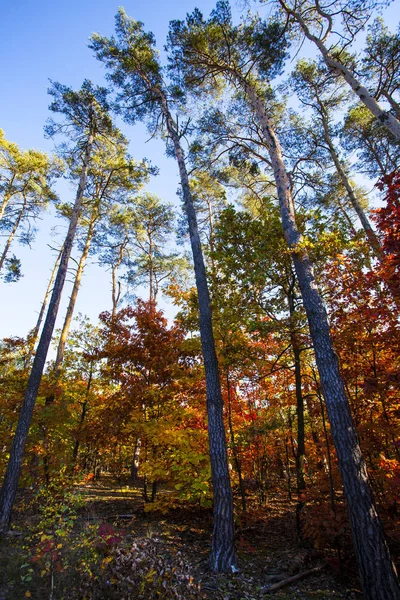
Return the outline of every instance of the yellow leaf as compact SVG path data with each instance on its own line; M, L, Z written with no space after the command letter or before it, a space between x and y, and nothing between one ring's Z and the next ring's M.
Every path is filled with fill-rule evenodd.
M29 590L27 592L26 590L25 597L29 597L27 598L31 597L31 593Z

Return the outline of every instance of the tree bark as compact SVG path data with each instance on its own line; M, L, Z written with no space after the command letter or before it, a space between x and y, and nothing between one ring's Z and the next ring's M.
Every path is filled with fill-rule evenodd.
M120 284L117 280L117 271L123 260L123 256L124 250L128 242L128 236L126 236L120 246L119 251L117 262L113 265L112 270L112 317L115 318L117 311L121 288L120 289Z
M231 445L234 462L239 482L239 488L241 496L242 509L245 514L247 509L246 503L246 499L245 488L242 474L242 470L237 447L234 434L233 427L232 418L231 395L231 386L229 376L229 370L226 375L227 393L227 401L228 424L231 442Z
M25 445L31 422L33 412L54 328L73 244L81 208L94 138L92 133L88 137L77 193L63 250L46 318L27 385L21 410L0 495L0 533L4 533L8 530L11 518L11 513L17 491Z
M323 393L325 399L348 507L354 544L359 566L364 593L367 600L400 600L400 589L395 570L374 503L364 459L363 459L344 386L340 373L338 361L331 339L327 313L317 287L311 262L296 223L290 183L283 160L280 145L261 100L253 87L247 80L237 77L247 96L260 124L268 148L276 183L284 234L291 253L308 321Z
M131 468L130 473L132 483L137 483L138 477L139 468L139 464L141 445L141 441L139 437L136 437L134 447L132 458Z
M86 389L85 398L82 404L82 409L77 431L72 460L72 470L75 467L77 460L80 444L80 434L85 420L91 387L93 375L93 360L90 361L90 366L88 382Z
M60 338L54 367L55 376L57 381L59 376L61 367L63 361L66 343L68 336L73 315L83 273L89 252L93 236L96 219L96 215L92 215L92 216L87 233L84 248L81 255L76 273L72 292L70 298Z
M174 145L175 155L178 164L193 257L200 316L200 332L206 379L209 445L214 499L214 518L212 540L209 562L211 569L216 572L230 572L236 568L236 558L234 538L233 501L229 475L226 441L223 418L223 403L212 323L210 300L204 261L193 200L190 190L188 176L183 152L175 125L169 110L166 97L162 90L156 90L160 100L160 105L166 122L168 133Z
M302 390L301 367L301 347L296 329L295 318L294 282L290 288L288 294L288 299L290 318L290 336L294 361L296 401L297 431L297 449L295 457L296 463L296 471L297 493L298 496L296 510L296 520L297 535L300 541L302 537L301 516L301 512L304 506L304 502L302 498L302 492L306 489L304 473L305 449L304 407L304 403Z
M50 296L53 284L61 257L63 252L64 244L60 250L56 259L49 281L39 314L35 327L32 332L30 339L29 346L29 350L24 362L24 368L27 368L32 357L40 329L47 305L48 300Z
M328 472L330 489L330 498L331 508L334 513L336 510L336 505L335 490L333 478L332 460L331 453L331 447L328 433L322 396L320 390L319 385L316 374L313 368L313 375L316 387L317 394L320 406L322 422L323 426L325 443L327 455Z

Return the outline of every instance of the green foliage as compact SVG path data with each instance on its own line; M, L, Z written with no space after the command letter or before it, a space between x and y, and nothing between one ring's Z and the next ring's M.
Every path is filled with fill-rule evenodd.
M115 129L108 113L110 109L108 98L108 89L101 87L95 86L88 80L84 80L80 90L76 91L58 82L52 82L48 92L53 98L48 110L63 116L64 121L58 122L50 118L45 128L46 133L50 138L62 132L80 145L86 139L90 132L95 136L108 135Z
M64 166L62 161L37 150L30 149L23 152L16 144L7 141L2 130L0 128L0 235L5 237L6 241L0 257L0 271L5 267L6 272L1 275L6 283L18 281L21 276L21 262L15 255L8 257L10 248L16 238L20 244L29 245L33 242L37 231L34 223L50 203L57 199L53 186L55 179L61 176Z
M272 21L267 23L256 17L246 19L241 25L234 27L229 2L220 0L206 22L198 8L186 17L186 21L172 21L168 37L167 48L169 52L170 71L175 81L195 94L207 92L212 94L219 89L224 79L229 81L249 77L254 77L267 82L281 72L283 62L286 55L287 43L283 29L279 23Z
M89 47L93 49L98 59L105 63L111 71L110 79L121 91L117 98L119 112L123 114L125 119L132 124L149 116L154 120L159 113L159 94L158 90L162 85L162 73L158 58L158 54L154 47L155 41L153 34L143 31L143 23L134 20L125 13L124 9L120 8L115 18L116 37L107 38L95 33L92 37Z
M347 150L356 152L358 159L357 165L359 172L373 179L379 176L384 176L393 171L398 169L400 164L400 145L390 134L383 125L376 120L364 105L359 104L349 110L345 118L342 140Z
M10 283L17 282L23 275L21 271L21 261L14 255L10 258L6 258L5 263L6 273L2 275L5 283Z
M399 90L400 82L398 70L398 65L400 61L400 26L396 33L391 33L389 29L385 24L382 18L377 18L369 27L369 33L367 37L362 64L363 69L362 73L365 79L367 86L377 100L382 100L387 101L398 119L400 115L399 104Z
M208 20L196 9L183 21L173 21L168 38L170 86L166 84L153 35L119 9L115 37L92 36L91 47L109 69L111 82L119 91L115 108L128 123L144 119L155 131L165 130L159 102L167 102L170 110L183 106L188 92L201 101L202 115L195 128L184 126L179 133L197 134L189 150L194 169L190 184L206 256L228 438L230 476L243 511L262 505L262 526L268 497L298 499L302 535L317 547L332 550L348 544L349 532L339 475L316 372L314 356L289 251L284 240L265 142L244 95L242 84L250 83L271 109L271 123L281 135L303 241L294 250L306 249L316 264L316 276L322 286L343 375L371 472L376 495L390 534L396 528L398 486L398 328L396 306L398 238L397 178L389 178L388 206L376 214L387 260L378 268L354 226L345 186L334 169L324 133L323 116L337 150L340 138L346 152L357 151L360 170L372 177L398 166L398 146L362 106L350 108L342 131L337 117L349 101L341 81L319 62L300 60L290 82L306 110L302 115L285 112L282 89L273 90L270 81L281 73L293 29L249 15L234 26L229 3L220 1ZM80 577L80 597L195 598L198 591L179 552L165 552L157 540L132 540L109 523L82 522L83 500L74 491L72 477L93 480L103 472L120 480L130 474L143 488L145 512L168 514L174 508L210 507L213 502L205 411L206 393L198 325L198 298L180 258L167 247L174 228L174 210L152 194L138 192L155 170L145 160L137 164L128 153L128 141L111 122L109 92L86 81L78 92L55 82L50 109L62 120L48 123L48 135L63 133L76 144L64 151L71 180L79 179L83 151L90 133L96 137L80 216L78 242L80 249L93 225L93 252L98 254L101 264L112 270L114 311L102 314L100 328L81 318L70 338L56 390L51 372L43 379L31 429L24 474L24 498L35 497L21 505L21 511L34 515L19 576L23 591L35 588L49 596L54 577L60 590L68 590L68 577ZM6 201L1 229L8 233L25 198L21 185L29 192L34 217L47 201L56 200L50 185L63 166L60 161L33 151L23 152L0 136L0 197ZM1 436L4 446L0 461L3 470L26 382L24 339L4 339L0 348ZM364 77L371 68L371 85L396 111L398 39L377 21L367 42ZM152 300L118 310L118 283L123 277L133 287L148 281ZM169 293L182 312L170 326L154 301L163 281L169 282ZM296 464L300 451L299 384L302 392L306 454L304 465L305 491L296 490ZM297 2L314 34L328 21L314 2ZM360 15L344 14L351 37L363 23L371 2L352 0L346 6L362 10ZM8 280L17 280L21 270L16 256L6 259ZM347 65L356 65L356 58L340 45L334 55ZM71 218L71 206L61 200L56 207L62 216ZM366 195L350 181L363 207L367 208ZM345 153L336 150L343 169L348 170ZM48 391L53 389L54 403L46 406ZM376 49L371 36L378 35Z

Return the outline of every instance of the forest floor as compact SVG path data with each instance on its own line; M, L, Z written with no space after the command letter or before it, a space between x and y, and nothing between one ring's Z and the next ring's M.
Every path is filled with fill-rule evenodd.
M21 600L28 597L33 600L94 599L110 598L120 600L160 598L182 600L249 600L273 597L280 600L362 599L355 565L347 563L345 573L334 572L335 560L318 553L300 549L296 543L295 504L280 498L270 499L263 508L237 525L238 573L214 575L206 567L213 521L211 511L206 509L174 509L165 513L145 511L140 487L124 485L109 477L79 485L74 491L79 497L79 506L73 514L68 507L45 511L41 519L20 501L21 510L17 511L13 524L14 535L9 535L0 540L0 600ZM268 587L278 581L318 567L322 569L273 593L267 593Z

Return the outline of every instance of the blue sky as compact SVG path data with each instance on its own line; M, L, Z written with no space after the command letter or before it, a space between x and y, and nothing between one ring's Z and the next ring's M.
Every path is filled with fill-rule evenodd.
M121 3L110 0L70 0L66 2L52 2L48 0L16 0L15 4L8 1L0 4L0 66L2 77L0 100L0 125L7 138L25 148L35 148L51 152L54 148L53 141L44 139L43 126L49 115L47 88L51 79L78 89L85 77L103 85L105 69L93 56L87 45L89 36L95 31L110 36L114 30L114 17ZM56 241L50 237L53 226L61 235L66 226L64 222L47 215L37 223L39 232L31 249L18 247L13 249L22 261L23 278L17 283L11 284L0 283L0 338L7 336L24 336L34 326L54 260L55 255L47 245ZM162 197L164 201L177 203L176 191L178 187L177 169L173 160L165 157L163 142L158 140L147 141L149 137L144 127L122 127L130 142L130 152L136 158L149 157L160 169L160 175L152 179L148 189ZM122 4L128 14L145 23L146 28L155 34L160 49L164 44L170 19L183 17L197 5L207 15L214 6L214 0L202 0L198 3L155 0L140 2L131 0ZM109 309L111 304L110 276L93 263L86 270L78 299L76 311L87 314L94 320L101 311ZM57 187L62 198L73 198L74 191L66 182ZM60 314L62 319L71 286L66 284Z
M47 92L49 78L78 89L85 77L99 84L104 83L104 67L95 60L87 46L88 37L94 32L111 35L114 29L114 17L120 3L110 0L69 0L63 3L46 0L17 0L0 3L0 70L1 74L0 107L0 125L8 139L17 143L23 148L36 148L51 152L54 146L52 141L43 139L43 126L49 115L47 108L49 103ZM55 224L59 230L66 225L47 214L38 224L39 234L31 249L15 248L16 253L21 259L24 276L20 282L12 284L0 283L0 337L16 335L23 336L34 326L55 256L48 248L51 230ZM155 34L159 48L163 47L170 19L182 18L197 5L207 16L215 5L215 0L202 0L198 2L154 0L141 1L129 0L122 5L129 15L144 22L146 27ZM136 158L149 157L160 169L160 175L152 180L149 190L161 196L164 201L177 203L176 192L178 185L177 169L174 160L165 158L163 142L156 140L146 142L148 136L143 126L124 127L124 132L131 141L130 152ZM99 313L111 307L109 275L93 263L86 271L77 304L77 311L87 314L94 320ZM398 1L388 10L387 23L394 28L398 20ZM63 199L72 198L75 193L65 184L59 187ZM59 314L63 315L71 285L64 289L64 300ZM234 13L239 14L238 3L232 2Z

